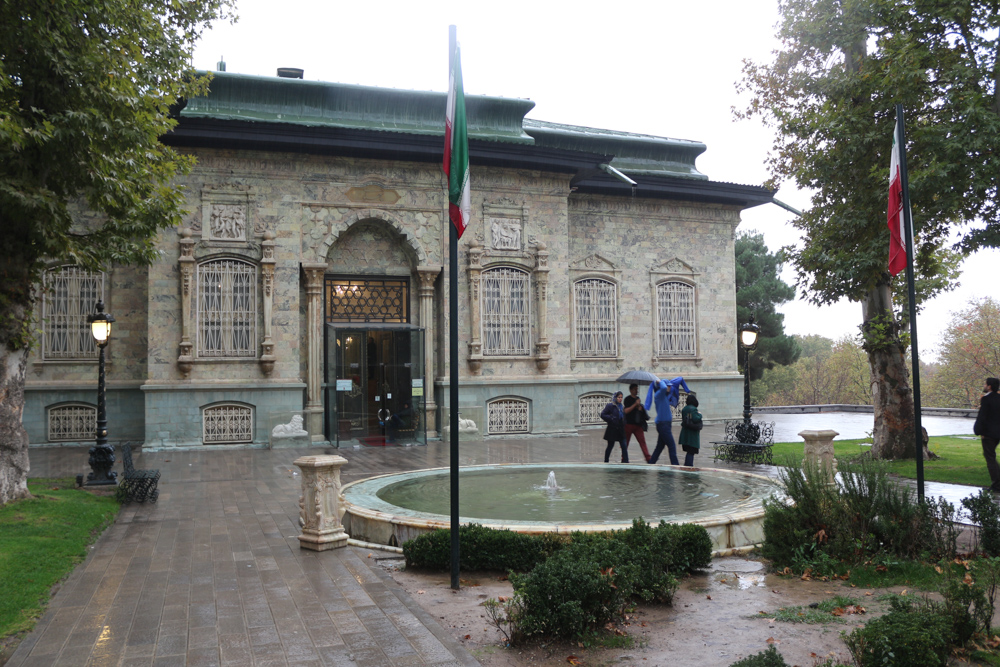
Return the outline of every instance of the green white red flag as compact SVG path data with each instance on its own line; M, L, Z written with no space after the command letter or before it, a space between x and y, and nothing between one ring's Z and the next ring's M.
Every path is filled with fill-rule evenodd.
M900 153L902 149L900 120L897 118L894 130L890 169L890 181L887 220L890 235L889 272L893 277L905 269L907 264L907 252L905 244L906 237L904 224L902 179Z
M460 239L470 221L471 213L471 200L467 127L465 102L460 57L460 49L456 43L455 51L451 58L450 77L447 101L443 169L449 181L449 216L457 231L457 237Z

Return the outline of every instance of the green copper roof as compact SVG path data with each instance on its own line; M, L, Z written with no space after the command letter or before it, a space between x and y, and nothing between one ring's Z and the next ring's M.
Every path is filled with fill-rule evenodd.
M180 117L286 123L308 126L399 132L412 134L443 135L446 93L414 91L302 80L214 72L208 96L189 99ZM534 102L528 100L468 95L466 99L469 138L531 145L535 141L521 129L524 115L534 107Z
M393 132L418 135L442 136L446 94L274 77L254 76L214 71L208 95L189 99L180 114L182 118L250 121L330 128ZM706 150L706 145L699 142L560 124L525 118L535 105L532 100L466 95L469 136L473 139L558 149L612 156L611 165L624 173L639 176L661 176L708 180L695 166L696 157Z
M557 148L571 149L615 156L610 164L624 173L634 175L679 176L701 180L708 180L707 176L696 170L695 159L708 148L704 143L686 140L674 139L610 130L596 129L555 123L525 118L523 127L536 141L536 145Z

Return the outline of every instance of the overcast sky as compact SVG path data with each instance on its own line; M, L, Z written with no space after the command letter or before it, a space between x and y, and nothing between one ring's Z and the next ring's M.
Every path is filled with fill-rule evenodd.
M382 0L376 3L350 3L313 0L237 0L238 23L221 23L205 34L195 54L194 66L212 70L223 57L229 72L273 76L278 67L302 67L306 79L418 90L447 90L448 24L457 25L466 93L531 99L536 105L528 116L541 120L701 141L709 147L696 164L712 180L758 185L768 178L765 161L773 136L759 121L735 121L731 110L748 102L735 91L744 59L764 61L778 44L773 36L777 19L776 0L707 0L697 3L662 0L648 3L575 1L564 2L509 0L502 3ZM965 261L961 288L934 300L918 320L918 338L922 357L930 361L950 315L973 299L988 295L1000 252L988 250ZM817 308L800 297L782 308L787 333L824 335L833 338L857 333L862 307L852 302ZM798 241L791 214L772 204L745 210L739 230L760 231L772 250ZM809 206L809 195L786 182L776 196L800 210ZM785 280L794 281L792 271L786 267Z

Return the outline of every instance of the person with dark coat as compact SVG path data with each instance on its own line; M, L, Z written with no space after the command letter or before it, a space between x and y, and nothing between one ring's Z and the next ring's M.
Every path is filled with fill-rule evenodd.
M1000 378L987 378L978 414L973 428L974 434L980 436L984 456L991 479L991 490L995 493L1000 493L1000 467L996 459L996 451L1000 437L1000 392Z
M686 397L686 405L681 412L681 428L678 443L685 453L684 467L693 467L694 457L700 450L700 431L703 425L703 418L698 409L699 404L695 394L691 393Z
M601 418L608 424L603 437L608 442L603 461L608 462L615 442L620 443L622 454L621 463L629 463L625 433L625 417L622 403L623 393L619 391L614 394L612 402L607 405L601 413Z
M630 442L633 434L638 442L646 462L650 461L650 457L645 438L648 419L648 414L638 396L638 384L633 383L629 385L630 395L625 398L623 402L625 417L626 448Z

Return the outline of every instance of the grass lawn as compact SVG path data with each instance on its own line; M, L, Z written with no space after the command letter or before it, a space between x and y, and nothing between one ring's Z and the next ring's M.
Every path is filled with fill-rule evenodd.
M0 640L31 629L47 604L52 587L66 577L76 565L86 557L88 547L115 518L119 506L112 496L99 496L74 488L74 479L29 479L28 484L32 498L6 504L0 508L0 622Z
M985 487L990 485L990 480L983 457L979 437L942 436L930 438L929 449L941 458L924 462L924 479L930 481ZM775 443L772 451L775 462L780 465L790 461L799 462L802 457L803 442L796 443ZM866 443L871 443L867 438L858 440L834 440L835 457L842 459L857 455L868 450ZM907 478L916 478L916 462L912 460L891 462L890 469L894 474Z

